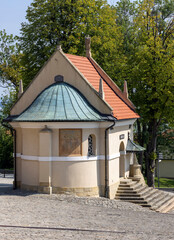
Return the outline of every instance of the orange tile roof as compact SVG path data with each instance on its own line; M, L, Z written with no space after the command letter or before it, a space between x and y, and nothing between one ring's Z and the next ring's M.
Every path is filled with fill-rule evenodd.
M127 99L123 96L123 94L116 84L113 84L113 83L102 69L97 65L93 59L85 57L68 54L64 54L72 63L83 75L96 90L97 91L99 91L99 82L101 77L104 81L103 80L104 97L105 101L113 108L113 115L119 120L126 119L139 118L139 114L135 113L133 104Z

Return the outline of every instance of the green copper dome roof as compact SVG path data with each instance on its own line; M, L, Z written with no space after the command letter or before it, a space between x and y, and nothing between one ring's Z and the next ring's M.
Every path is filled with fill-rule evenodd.
M22 113L18 116L11 116L11 121L24 122L57 121L102 121L111 120L112 117L110 115L106 116L98 112L88 101L77 89L70 85L64 82L58 82L43 90L28 108Z

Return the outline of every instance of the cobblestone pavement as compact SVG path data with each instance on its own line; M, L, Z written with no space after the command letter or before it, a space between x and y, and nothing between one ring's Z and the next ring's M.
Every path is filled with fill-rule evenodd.
M0 240L36 240L58 239L65 240L69 239L82 240L99 240L97 239L106 240L147 240L174 240L174 211L166 214L157 213L134 204L114 200L110 200L103 198L82 198L69 195L53 195L35 194L28 192L22 192L19 190L11 190L10 188L6 190L0 191ZM1 185L10 184L13 180L10 178L4 179L0 179Z

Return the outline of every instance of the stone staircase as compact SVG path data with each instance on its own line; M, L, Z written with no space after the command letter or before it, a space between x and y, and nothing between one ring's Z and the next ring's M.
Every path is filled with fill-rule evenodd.
M158 212L165 213L173 209L174 209L174 194L171 194L157 189L151 188L146 185L142 185L142 184L137 182L130 179L123 179L125 180L121 180L118 189L116 193L115 199L135 203L140 205L144 207L149 207L149 208Z

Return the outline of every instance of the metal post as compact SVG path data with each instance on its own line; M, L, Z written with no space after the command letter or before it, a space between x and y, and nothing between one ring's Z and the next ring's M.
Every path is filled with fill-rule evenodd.
M158 189L160 186L160 175L159 177L160 173L159 164L163 158L163 153L158 153L158 174L157 172L158 178Z
M158 178L158 189L160 185L159 180L159 154L158 157L158 174L157 172Z

